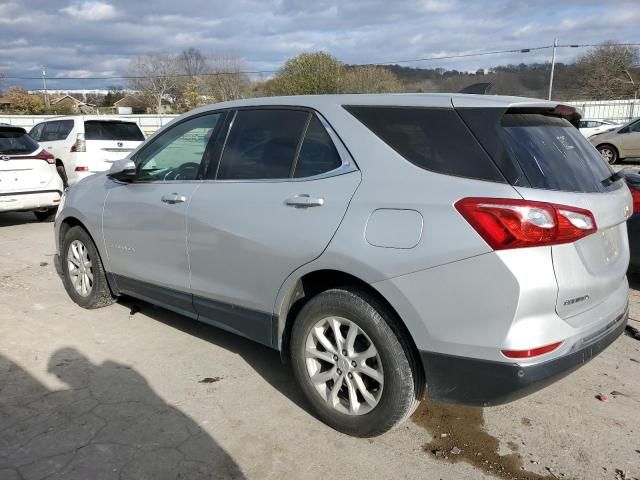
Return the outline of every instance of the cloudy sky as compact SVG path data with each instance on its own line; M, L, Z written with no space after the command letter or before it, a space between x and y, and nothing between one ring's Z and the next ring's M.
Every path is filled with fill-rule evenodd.
M81 77L125 75L131 57L150 52L176 52L194 46L205 52L234 54L243 58L250 70L275 70L288 58L301 52L321 50L329 52L348 63L373 63L494 50L517 49L551 44L555 35L564 44L598 43L610 39L621 42L640 43L640 0L624 0L323 0L146 0L0 0L0 69L8 77L38 76L45 64L48 77L77 76ZM411 66L455 68L469 70L507 63L547 61L551 51L544 50L525 54L517 53L454 60L426 61L406 64ZM73 81L49 80L49 88L101 88L125 81ZM561 49L559 61L569 61L585 49ZM35 89L42 83L6 78L1 87L22 83Z

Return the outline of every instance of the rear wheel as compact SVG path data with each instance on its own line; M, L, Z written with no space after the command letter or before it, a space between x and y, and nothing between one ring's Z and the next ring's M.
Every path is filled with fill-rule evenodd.
M59 163L56 167L58 174L62 180L63 182L63 187L66 188L68 187L68 181L65 169L63 165Z
M604 160L608 163L612 165L616 163L619 159L619 155L617 149L611 145L605 144L603 145L598 145L597 149Z
M291 343L291 359L295 375L303 391L320 419L335 429L347 434L362 437L370 437L384 433L406 419L415 408L422 394L422 387L412 354L401 333L395 328L393 314L372 296L357 289L339 288L323 292L309 300L299 313L293 328Z
M53 222L55 218L58 206L52 208L48 208L36 210L33 212L39 222Z
M61 249L61 263L63 275L63 281L66 291L74 302L83 307L89 309L98 308L112 304L115 300L109 288L103 266L97 250L92 240L86 231L81 226L73 226L65 235Z

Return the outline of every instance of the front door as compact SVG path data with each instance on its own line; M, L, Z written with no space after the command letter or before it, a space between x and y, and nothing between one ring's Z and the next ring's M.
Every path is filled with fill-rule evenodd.
M116 275L118 286L124 293L153 300L177 311L188 314L193 311L189 292L190 282L186 243L186 214L193 196L200 185L202 173L210 142L221 114L211 113L186 120L161 133L147 144L136 157L137 173L135 182L124 184L113 181L105 202L103 221L104 238L110 272Z
M190 206L188 221L188 244L191 269L191 290L194 295L194 306L201 320L233 331L265 344L271 345L271 322L274 304L279 289L290 273L321 255L336 231L361 178L345 150L342 156L317 114L303 110L273 109L238 110L233 119L217 171L211 173L195 194Z

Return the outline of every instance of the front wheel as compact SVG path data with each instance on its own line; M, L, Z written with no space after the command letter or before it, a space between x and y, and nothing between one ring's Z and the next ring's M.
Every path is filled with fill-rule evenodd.
M71 298L74 302L84 308L91 309L111 305L115 300L108 285L104 269L97 249L89 234L81 226L74 226L67 231L62 242L60 253L64 287Z
M374 297L357 289L340 288L325 291L312 298L301 310L294 324L291 341L291 357L294 373L303 391L320 419L338 431L358 437L369 437L382 434L403 421L411 414L421 397L423 387L409 347L396 325L392 313Z
M618 160L618 152L616 148L611 145L605 145L601 145L597 147L597 149L604 160L611 165L615 164Z

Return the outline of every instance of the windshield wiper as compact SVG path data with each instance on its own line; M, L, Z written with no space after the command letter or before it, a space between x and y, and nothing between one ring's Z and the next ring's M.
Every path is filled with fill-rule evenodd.
M613 174L606 178L601 181L601 182L603 186L607 187L616 182L624 178L624 175L621 170L617 172L614 172Z

